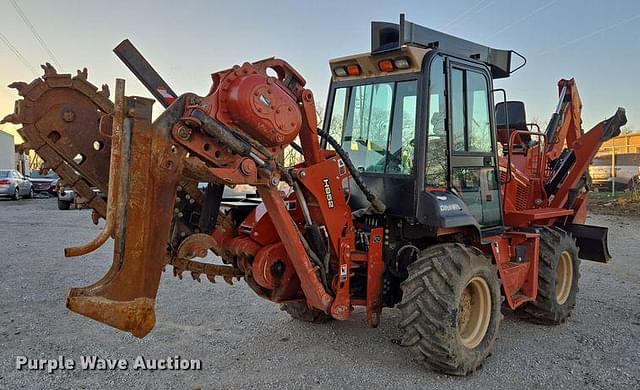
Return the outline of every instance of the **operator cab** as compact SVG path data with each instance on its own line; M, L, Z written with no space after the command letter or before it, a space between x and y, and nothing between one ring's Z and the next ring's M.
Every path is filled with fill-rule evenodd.
M509 76L512 51L494 49L438 32L407 21L402 14L399 23L372 22L372 51L367 53L330 60L332 76L324 130L340 142L367 185L387 206L388 214L436 228L473 225L482 230L502 226L502 215L498 179L498 156L492 80ZM349 185L350 205L354 211L366 207L367 201L355 185ZM496 106L497 111L506 109L516 119L515 109L520 108L524 119L524 106L512 105L510 101L506 106ZM507 129L514 127L502 122Z

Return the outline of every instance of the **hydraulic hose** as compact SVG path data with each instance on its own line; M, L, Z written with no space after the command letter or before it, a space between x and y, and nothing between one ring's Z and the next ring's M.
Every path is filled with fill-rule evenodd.
M367 199L371 204L371 206L377 213L382 214L385 212L386 208L385 204L376 197L370 190L363 181L359 171L355 168L348 155L337 141L327 133L320 129L317 129L318 134L328 142L333 147L337 154L341 157L355 182Z

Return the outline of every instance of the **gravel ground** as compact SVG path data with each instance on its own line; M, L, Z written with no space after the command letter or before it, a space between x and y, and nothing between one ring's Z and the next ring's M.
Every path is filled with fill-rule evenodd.
M62 250L65 246L84 243L96 235L99 228L91 224L88 210L57 211L54 198L0 202L0 388L281 388L480 388L640 388L640 238L639 219L610 216L592 216L588 223L608 226L613 262L608 265L583 262L577 307L567 323L556 327L534 326L506 313L494 353L479 372L467 378L447 377L424 369L413 361L408 351L396 344L401 335L396 326L400 313L394 309L385 309L379 329L367 329L363 311L356 311L349 321L318 325L300 323L293 320L276 305L260 299L242 281L233 286L174 279L169 272L163 275L157 301L157 325L150 335L141 340L70 312L65 307L65 288L90 284L104 274L111 261L111 244L83 258L65 259ZM60 355L77 361L84 355L133 360L138 356L159 359L177 355L189 359L202 359L201 371L68 370L51 373L15 370L17 355L53 359Z

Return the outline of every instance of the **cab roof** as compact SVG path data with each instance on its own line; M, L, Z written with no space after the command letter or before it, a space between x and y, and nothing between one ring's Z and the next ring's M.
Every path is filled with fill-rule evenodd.
M523 66L526 61L521 55L512 50L496 49L437 31L405 20L404 14L400 14L400 23L380 22L374 20L371 24L371 52L337 58L330 60L333 80L360 79L389 74L395 74L419 72L422 64L422 60L427 52L436 49L460 57L483 63L488 66L494 79L509 77L511 73ZM387 59L394 60L404 56L410 61L409 67L400 69L396 68L388 72L382 71L379 62ZM345 76L336 75L336 68L346 67L350 64L355 64L359 66L360 73L350 72ZM524 60L523 64L512 70L511 65L511 54L515 54Z
M421 71L422 61L424 57L431 49L409 46L404 46L395 50L376 53L367 52L348 56L341 57L330 60L330 65L332 72L332 80L336 81L364 79L378 76L416 73ZM406 59L408 63L408 67L404 69L396 69L390 72L381 71L377 63L384 60L393 61L397 59ZM360 70L360 74L354 75L338 76L335 72L335 68L346 67L354 64L358 65Z

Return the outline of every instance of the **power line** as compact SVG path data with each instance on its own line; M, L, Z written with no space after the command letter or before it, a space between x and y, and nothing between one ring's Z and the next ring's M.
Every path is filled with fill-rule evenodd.
M21 61L24 66L31 70L34 74L38 76L39 74L36 69L20 52L16 47L12 45L10 41L0 32L0 39L14 54Z
M16 2L15 0L8 0L13 6L16 11L23 21L31 31L34 36L41 46L48 54L56 65L60 68L62 68L60 63L52 51L48 46L44 40L37 31L33 24L32 24L28 18Z
M484 7L480 8L487 0L481 0L476 3L476 4L465 11L444 25L443 24L443 28L450 26L455 23L460 21L467 17L470 14L475 11L476 13L481 11L485 9L494 3L495 3L495 0L488 3L488 4L484 5Z
M458 21L466 16L479 6L486 2L488 0L481 0L476 3L476 4L457 16L447 23L443 25L443 29L449 26Z
M523 21L528 19L539 12L549 7L559 0L553 0L535 9L528 14L505 26L501 29L497 31L490 35L483 38L484 40L492 38L498 35L512 27L523 22Z
M544 50L536 55L539 56L551 53L557 50L562 49L577 43L583 41L603 32L614 29L622 25L630 22L639 18L640 18L640 13L630 17L622 20L618 22L593 31L592 32L567 42L557 47L550 49Z

